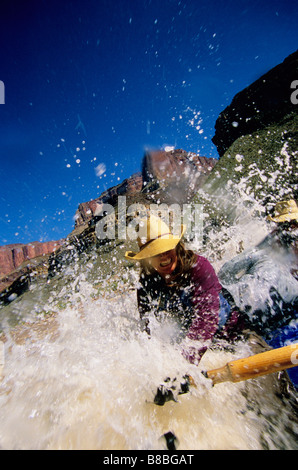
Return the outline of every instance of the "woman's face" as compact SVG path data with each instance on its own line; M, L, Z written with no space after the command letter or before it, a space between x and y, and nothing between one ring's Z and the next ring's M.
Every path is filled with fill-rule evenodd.
M172 273L175 269L177 265L177 258L176 249L174 249L160 254L150 259L150 262L153 268L162 276L166 276L172 274Z

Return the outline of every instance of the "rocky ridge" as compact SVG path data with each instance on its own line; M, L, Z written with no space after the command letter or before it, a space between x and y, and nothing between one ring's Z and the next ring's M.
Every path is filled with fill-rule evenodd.
M32 242L28 244L13 244L2 246L0 248L0 293L11 287L19 282L20 286L14 289L21 292L28 284L32 276L47 272L47 263L50 255L63 245L64 240L57 240L59 241L41 242Z
M62 242L61 239L57 241L43 242L32 242L28 244L20 244L22 243L0 246L0 278L12 272L25 262L29 261L31 259L46 255L51 253L56 250L61 246Z
M142 166L142 171L134 174L130 178L126 179L120 184L109 189L103 193L96 199L86 202L80 204L76 212L75 219L75 227L81 226L89 221L100 212L102 204L110 204L114 207L117 203L117 197L125 195L130 199L147 203L155 199L161 202L173 202L177 201L181 203L189 201L203 184L209 174L218 160L204 157L178 149L169 151L162 150L154 151L147 151L143 157Z
M216 160L199 156L182 150L173 150L168 152L160 150L146 153L143 159L142 171L134 174L118 185L110 188L104 192L96 199L80 204L75 215L75 227L66 239L55 242L42 243L36 242L25 245L19 244L0 247L0 301L4 302L14 299L14 294L19 295L26 290L34 278L47 273L50 277L66 265L78 255L102 244L95 236L94 222L99 214L103 204L116 205L118 196L126 196L128 204L138 202L147 205L153 202L186 202L192 198L215 165Z

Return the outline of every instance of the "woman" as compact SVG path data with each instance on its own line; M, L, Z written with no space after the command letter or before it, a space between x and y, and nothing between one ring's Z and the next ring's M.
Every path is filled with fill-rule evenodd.
M228 293L222 289L215 272L208 260L190 250L185 249L181 240L186 228L182 227L181 236L174 236L167 225L161 219L151 215L146 221L147 225L147 236L138 239L139 253L126 252L125 257L130 260L140 261L141 265L140 285L137 291L138 306L143 327L150 335L149 315L152 311L158 319L168 315L179 324L181 333L188 338L205 343L218 338L233 339L241 327L238 312L233 310L231 305L228 301ZM193 348L183 353L191 363L198 363L208 346L204 345L198 349Z

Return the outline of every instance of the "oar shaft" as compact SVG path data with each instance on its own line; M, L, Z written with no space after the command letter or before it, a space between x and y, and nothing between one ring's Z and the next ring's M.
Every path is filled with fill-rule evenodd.
M250 357L232 361L220 368L212 370L206 372L207 377L213 380L213 384L229 381L234 382L238 382L284 370L294 367L298 365L298 343L284 347L264 352Z

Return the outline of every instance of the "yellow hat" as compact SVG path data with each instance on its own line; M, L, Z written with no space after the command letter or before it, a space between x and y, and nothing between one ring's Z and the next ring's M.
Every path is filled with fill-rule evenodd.
M140 260L153 257L157 255L175 248L185 233L186 227L182 224L179 236L172 234L169 227L161 218L150 215L151 216L144 220L144 229L137 239L140 251L136 253L129 251L125 253L125 258L132 260Z
M295 200L289 200L287 201L282 201L277 203L275 207L275 213L274 217L268 216L267 219L278 223L288 221L294 220L298 220L298 208L296 203Z

